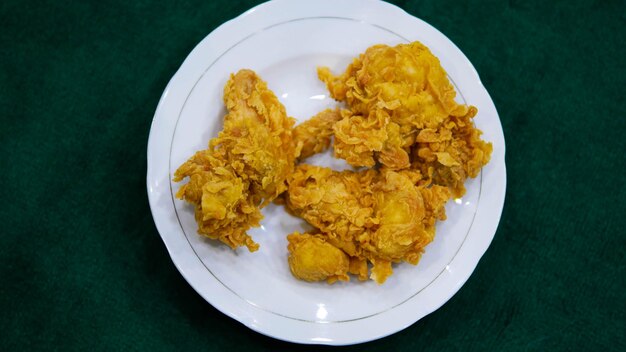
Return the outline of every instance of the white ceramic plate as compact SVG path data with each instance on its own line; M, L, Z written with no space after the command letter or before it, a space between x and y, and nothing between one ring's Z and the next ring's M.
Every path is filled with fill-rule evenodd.
M373 340L401 330L438 308L457 292L472 272L494 236L503 206L506 183L503 131L495 108L471 63L450 40L428 24L387 3L372 0L322 1L295 1L279 0L257 6L214 30L191 52L164 92L154 117L149 138L147 184L149 199L155 223L175 265L194 289L216 308L254 330L279 339L296 342L341 345ZM459 101L477 106L480 112L474 121L494 147L492 159L478 178L468 181L466 197L447 204L448 220L438 224L437 236L417 266L401 264L394 267L394 275L382 286L356 280L332 285L305 283L292 277L287 264L286 235L305 226L302 220L290 216L280 207L271 205L264 209L262 227L249 232L261 246L258 252L250 253L244 248L232 252L227 246L197 236L192 207L172 197L180 185L171 182L174 170L197 150L206 148L207 142L219 132L225 112L222 102L223 87L231 73L243 68L253 69L264 79L286 107L288 114L302 121L324 108L336 106L322 83L317 80L316 66L328 66L336 73L343 71L352 58L373 44L382 43L392 45L418 40L427 45L440 60L457 89ZM341 168L344 164L326 155L314 157L311 162Z

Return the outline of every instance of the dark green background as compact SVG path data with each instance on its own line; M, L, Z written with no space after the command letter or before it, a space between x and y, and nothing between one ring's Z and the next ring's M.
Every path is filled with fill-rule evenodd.
M152 117L163 89L191 49L217 26L255 5L257 1L202 1L97 1L66 4L60 1L1 1L0 6L0 146L1 209L0 214L0 350L198 350L308 348L280 342L253 332L209 306L183 279L171 261L153 223L145 194L146 144ZM398 334L348 350L617 350L626 350L625 194L623 182L626 122L623 98L626 90L625 6L623 1L419 1L394 1L410 13L435 26L456 43L474 64L499 111L507 143L508 187L503 215L492 245L465 286L440 309Z

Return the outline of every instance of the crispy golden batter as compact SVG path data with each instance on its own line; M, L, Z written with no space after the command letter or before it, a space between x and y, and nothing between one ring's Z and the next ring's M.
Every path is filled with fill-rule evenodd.
M288 247L289 255L288 260L291 272L296 277L302 280L309 281L320 281L325 280L331 284L338 280L345 281L349 281L348 271L350 264L350 259L344 252L326 241L325 237L319 234L301 234L296 232L287 236L289 244Z
M391 168L400 169L409 167L409 148L414 142L417 129L438 127L448 116L461 116L467 113L468 107L457 104L454 100L456 93L439 61L425 46L418 42L391 47L384 45L376 45L369 48L349 65L346 71L338 76L333 76L327 68L319 68L318 73L321 80L325 82L331 94L335 99L346 102L353 115L348 122L337 124L335 149L337 156L344 158L355 166L373 166L376 160Z
M335 244L337 238L343 238L339 247L352 256L357 254L356 238L366 228L374 226L372 222L373 214L373 199L370 188L376 175L376 170L367 170L358 173L349 171L337 172L328 168L313 166L306 164L299 164L288 180L289 186L287 193L287 205L292 212L305 220L326 234L332 234Z
M450 194L446 187L422 184L420 172L409 170L398 172L387 169L377 170L369 169L361 172L347 171L339 172L326 168L302 164L295 169L288 181L287 204L291 211L304 219L322 232L329 243L342 250L352 258L349 271L363 278L367 272L364 260L371 262L374 266L370 277L381 284L391 273L391 263L405 261L416 265L426 245L433 240L435 232L435 221L445 219L444 205Z
M198 152L178 168L175 174L174 181L181 181L184 177L189 177L189 182L182 186L176 195L179 199L184 199L195 206L195 218L198 225L198 233L212 239L218 239L233 248L244 245L251 251L257 250L258 246L246 232L251 226L259 226L259 222L262 218L258 205L249 193L250 185L249 181L242 179L224 159L215 156L209 149Z
M322 152L327 149L330 145L333 132L333 125L342 118L339 109L326 109L308 120L297 125L293 131L293 138L297 157L302 160L314 154Z
M438 59L420 42L392 46L376 45L369 48L349 65L346 71L338 76L333 76L327 68L319 68L318 77L325 82L331 94L335 99L346 102L350 110L342 113L343 119L334 124L335 142L334 148L336 156L345 159L350 165L372 167L378 162L393 169L417 168L437 184L451 187L454 196L461 196L465 191L463 184L467 177L475 177L479 171L489 160L492 146L480 139L481 132L474 127L471 119L476 115L477 108L455 103L456 93Z
M369 269L368 268L367 259L364 258L350 257L349 269L348 271L349 273L357 276L360 281L364 281L368 279L368 273Z
M437 184L449 187L454 197L461 197L465 192L464 183L467 177L476 177L483 166L489 162L491 153L493 148L491 143L487 143L480 138L482 132L473 126L472 119L478 110L471 106L467 114L459 117L451 116L439 127L435 129L424 129L420 131L416 139L416 144L413 149L412 166L433 180Z
M189 177L189 182L183 185L177 193L177 197L195 205L195 216L199 226L198 233L213 239L218 239L233 248L244 245L251 251L258 249L257 245L246 232L251 226L258 226L262 216L259 210L286 190L286 178L292 172L295 158L295 150L292 139L292 127L295 120L287 117L284 107L266 85L252 70L241 70L232 76L224 88L224 100L228 113L224 118L224 128L217 137L210 141L209 148L198 152L178 168L173 179L177 182Z

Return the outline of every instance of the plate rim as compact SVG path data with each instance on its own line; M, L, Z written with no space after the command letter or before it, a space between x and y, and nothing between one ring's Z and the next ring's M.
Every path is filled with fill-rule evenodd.
M192 62L202 50L215 45L215 41L236 35L244 34L259 26L267 16L275 16L277 10L309 7L314 4L303 1L275 0L258 5L219 26L199 42L185 59L168 83L160 99L155 112L148 137L146 182L150 207L155 224L173 262L186 281L208 302L223 313L257 332L279 339L296 343L342 345L366 342L386 336L406 328L445 304L463 285L469 278L494 237L502 212L506 190L505 144L501 123L494 104L474 68L465 55L444 35L432 26L394 5L376 0L349 0L337 3L327 0L315 2L319 11L350 11L357 3L362 11L357 14L361 20L370 22L374 20L383 21L380 17L387 13L395 14L394 21L415 23L427 29L459 57L464 69L463 74L472 76L484 100L481 109L493 113L498 124L496 131L500 148L491 158L497 169L501 182L497 185L499 192L486 192L477 206L476 217L485 212L481 204L487 202L496 208L489 214L497 219L488 222L485 235L472 242L462 245L457 254L450 263L457 262L462 251L466 256L468 251L472 253L467 264L456 276L456 280L437 277L432 284L433 288L425 287L424 292L437 291L447 293L429 302L409 318L398 314L401 309L396 307L378 317L366 318L356 324L346 323L355 327L346 329L344 325L339 333L329 335L329 324L289 321L290 327L281 326L281 317L268 317L264 312L255 311L253 306L240 307L229 301L228 292L214 292L220 290L212 280L197 282L200 274L192 264L203 266L199 259L182 257L180 245L170 239L156 203L161 193L159 186L159 172L155 170L154 158L163 147L159 137L167 121L166 105L172 101L176 85L195 72ZM383 328L376 332L361 323L368 322ZM395 323L382 325L370 321L381 319ZM289 15L289 11L282 10L281 16ZM350 330L360 330L355 333L350 334ZM469 230L468 238L475 231ZM499 163L494 163L497 156Z

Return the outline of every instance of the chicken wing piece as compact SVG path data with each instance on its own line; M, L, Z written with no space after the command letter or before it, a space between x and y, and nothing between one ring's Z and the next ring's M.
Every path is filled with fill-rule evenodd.
M333 132L333 127L336 122L343 118L339 109L326 109L306 121L296 125L293 131L293 138L297 157L301 160L305 159L315 154L325 151L330 145Z
M290 269L293 275L301 280L310 281L320 281L325 280L331 284L338 280L345 281L349 281L348 271L350 266L350 259L344 252L331 244L321 234L301 234L296 232L287 236L289 244L288 247L289 254L288 261Z
M424 128L436 128L449 116L464 116L469 108L454 101L456 93L439 61L425 46L418 42L391 47L386 45L376 45L369 48L351 63L343 74L334 76L327 67L318 69L318 76L325 83L332 96L339 101L345 101L352 112L357 118L353 118L350 123L336 124L335 149L337 156L344 158L353 166L371 166L375 160L392 169L409 168L409 149L415 141L418 131Z
M224 100L228 113L224 118L224 127L217 137L210 141L209 148L198 152L178 168L174 176L175 183L189 177L189 182L183 185L177 193L177 197L194 205L199 234L214 239L218 239L233 248L244 245L251 251L257 250L258 246L246 232L251 226L258 226L262 216L259 210L286 190L286 179L293 169L295 157L295 149L292 138L292 127L295 121L287 116L284 107L257 74L249 70L241 70L230 78L224 89Z

